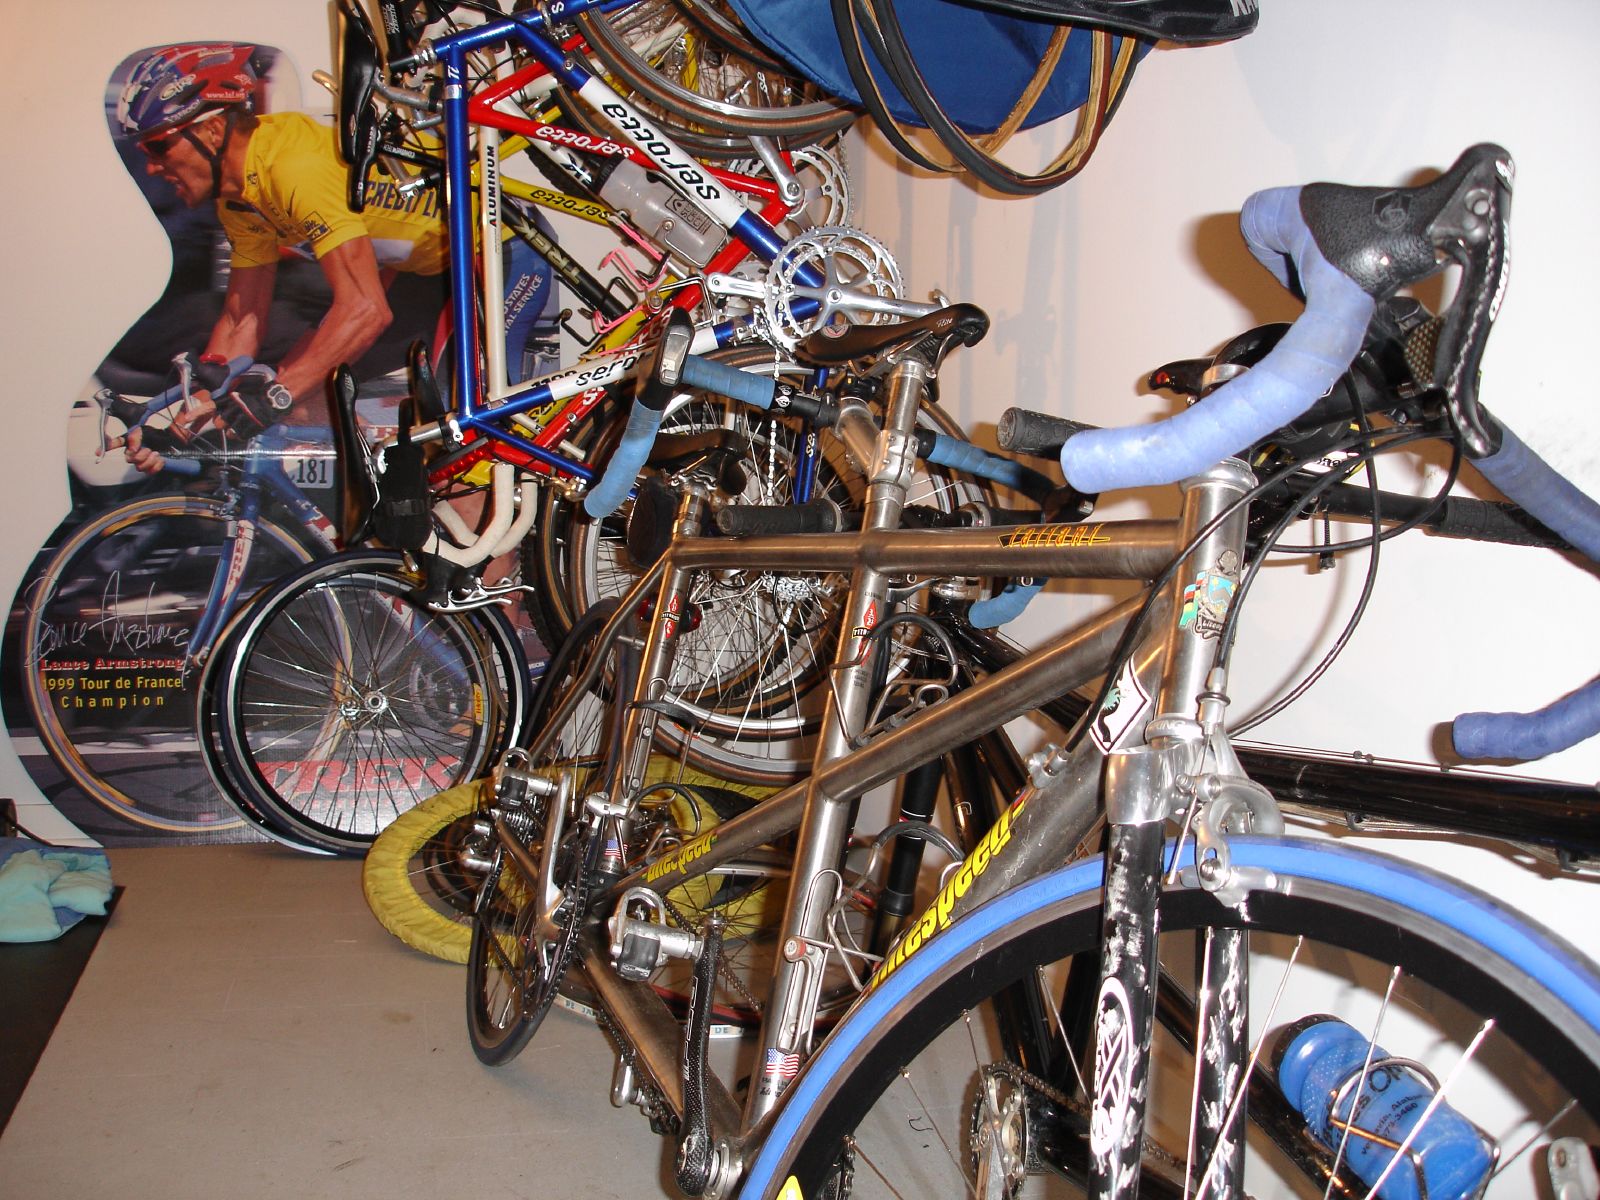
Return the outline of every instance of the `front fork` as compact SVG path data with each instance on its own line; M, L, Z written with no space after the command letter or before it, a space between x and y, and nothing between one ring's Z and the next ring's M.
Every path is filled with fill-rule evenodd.
M1191 548L1167 586L1171 610L1154 719L1145 726L1143 744L1115 752L1106 759L1105 789L1109 834L1102 933L1101 980L1095 1012L1094 1092L1090 1123L1091 1195L1106 1200L1131 1200L1138 1191L1158 976L1158 907L1166 820L1181 813L1190 801L1185 792L1203 763L1206 733L1201 713L1216 716L1219 699L1207 692L1218 637L1238 583L1244 547L1246 508L1228 509L1255 484L1247 466L1230 459L1184 483L1183 543ZM1211 1001L1196 1037L1218 1033L1220 1039L1197 1051L1196 1061L1207 1065L1200 1078L1193 1158L1213 1175L1205 1194L1215 1200L1236 1197L1243 1140L1225 1134L1243 1128L1243 1115L1227 1104L1244 1054L1245 958L1241 935L1220 934L1202 943L1200 972Z

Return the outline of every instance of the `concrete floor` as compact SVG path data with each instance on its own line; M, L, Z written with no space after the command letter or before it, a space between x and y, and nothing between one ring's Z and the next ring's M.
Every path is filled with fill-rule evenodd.
M669 1194L670 1147L652 1135L637 1110L615 1110L608 1101L613 1052L592 1020L554 1011L522 1055L504 1068L483 1068L470 1052L463 1013L464 969L423 957L392 938L371 918L360 891L360 862L318 860L265 845L113 850L114 881L126 889L0 1143L0 1198L75 1196L144 1200L355 1197L647 1197Z

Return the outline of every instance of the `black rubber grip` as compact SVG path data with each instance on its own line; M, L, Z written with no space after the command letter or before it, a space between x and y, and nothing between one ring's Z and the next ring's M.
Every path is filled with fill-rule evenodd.
M1044 456L1053 456L1059 453L1061 446L1073 435L1096 427L1088 424L1050 415L1014 407L1007 409L998 422L997 441L1000 448L1008 452Z
M1515 545L1533 546L1569 552L1572 548L1565 540L1546 528L1521 508L1511 504L1490 502L1463 497L1451 497L1445 503L1441 512L1429 525L1437 533L1446 536Z
M840 532L845 528L844 514L837 504L825 498L818 498L803 504L777 505L737 505L722 509L716 515L716 525L721 534L735 537Z
M1573 547L1518 506L1502 502L1490 502L1469 497L1451 496L1422 522L1423 528L1442 536L1512 545L1528 546L1567 551ZM1358 485L1340 484L1331 489L1323 501L1323 508L1332 513L1357 519L1370 517L1372 509L1371 491ZM1433 499L1385 492L1380 494L1380 512L1385 522L1409 521L1433 507Z
M107 412L123 423L126 428L131 429L139 425L147 415L148 410L146 405L108 391L101 394Z

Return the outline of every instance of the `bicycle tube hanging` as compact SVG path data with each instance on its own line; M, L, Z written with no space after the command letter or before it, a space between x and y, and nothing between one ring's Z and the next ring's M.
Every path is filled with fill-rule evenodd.
M1130 79L1135 65L1158 36L1189 43L1222 40L1247 33L1255 24L1254 6L1221 0L1154 0L1108 6L1095 0L976 0L972 5L932 0L831 0L832 22L820 19L811 0L732 0L747 26L817 84L866 108L892 145L913 165L941 173L971 172L977 179L1006 194L1030 195L1064 183L1085 165ZM1019 171L998 160L997 153L1013 134L1077 111L1076 129L1064 149L1038 171ZM905 126L927 128L950 157L917 144Z

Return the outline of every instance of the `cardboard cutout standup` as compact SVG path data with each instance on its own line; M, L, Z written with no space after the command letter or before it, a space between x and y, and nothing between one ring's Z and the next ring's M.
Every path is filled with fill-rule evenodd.
M20 757L43 794L83 831L102 842L246 840L258 836L212 783L195 739L198 669L229 616L253 593L300 564L334 552L334 456L325 387L332 366L349 361L362 383L362 418L388 425L404 385L404 350L414 339L434 339L447 293L444 233L434 192L378 188L364 214L350 213L332 126L296 110L293 70L273 47L209 42L147 48L125 58L107 83L106 115L117 150L173 243L173 273L164 294L107 355L70 414L69 449L72 511L38 555L13 602L0 672L6 723ZM557 297L544 261L517 242L506 278L518 310L508 314L509 364L521 376L554 368Z

